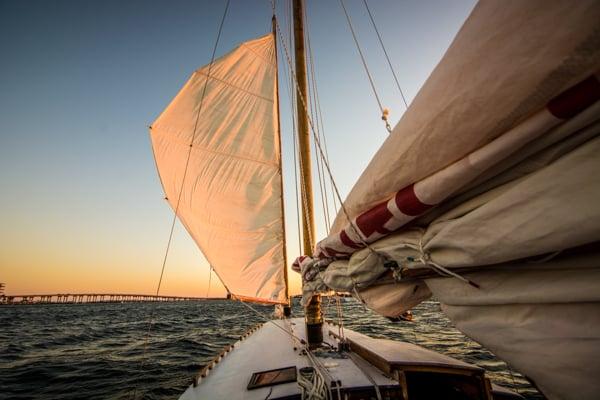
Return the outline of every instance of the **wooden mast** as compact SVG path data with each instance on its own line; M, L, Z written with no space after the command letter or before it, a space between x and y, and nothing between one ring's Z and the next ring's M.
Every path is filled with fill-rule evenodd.
M277 125L278 139L279 161L281 192L281 213L283 229L283 269L285 285L285 296L288 304L284 306L284 316L287 317L291 316L291 302L289 294L289 281L287 267L287 251L285 225L285 212L283 192L282 154L281 131L279 103L279 93L278 64L277 45L276 16L273 14L272 21L272 29L274 45L276 73L275 88L275 98L278 118Z
M298 91L297 112L299 147L301 166L301 190L303 202L303 216L302 220L303 232L303 254L312 256L314 245L315 232L314 225L312 179L312 173L310 151L310 138L308 120L308 111L307 80L304 41L304 0L293 0L294 36L296 78ZM315 295L306 307L305 312L307 339L310 347L317 347L323 340L322 326L323 322L320 307L321 300L319 295Z

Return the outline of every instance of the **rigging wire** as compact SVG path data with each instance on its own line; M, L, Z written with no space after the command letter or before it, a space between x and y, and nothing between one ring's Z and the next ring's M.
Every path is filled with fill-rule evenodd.
M318 180L321 205L323 212L324 225L327 232L329 232L330 226L329 220L329 216L326 205L326 198L324 186L324 171L322 171L321 158L315 153L315 158L317 169L317 174ZM311 78L309 74L308 78L309 82L309 101L311 109L311 113L316 116L316 112L314 109L314 92L311 96ZM317 127L318 130L318 124Z
M303 195L299 191L298 168L299 166L297 144L297 125L296 116L294 111L296 108L296 94L293 88L293 75L295 71L289 67L284 69L288 75L289 80L286 79L287 87L290 98L290 113L292 117L292 133L294 165L295 183L296 216L297 220L298 247L298 251L302 252L303 233L301 225L302 220L301 213L301 206L302 199L298 197ZM288 42L291 47L293 31L292 22L292 4L291 0L288 2L289 6L287 9L288 37Z
M338 188L334 178L329 164L325 158L323 149L319 139L316 135L316 133L312 119L308 117L308 122L314 138L316 146L324 162L327 171L330 178L336 195L340 203L341 208L349 223L349 225L354 232L361 243L364 247L369 249L374 254L379 255L367 242L355 225L346 208L343 202ZM296 87L297 97L300 100L305 112L307 112L307 107L305 99L299 91L297 79L295 75L293 75L294 83ZM283 39L280 40L282 42L287 62L291 65L289 54L287 47L283 41ZM276 19L276 29L281 39L282 39L282 34Z
M321 139L321 134L324 137L321 114L320 110L317 106L317 89L312 49L310 39L310 32L308 20L308 15L305 8L303 11L306 29L305 30L307 56L309 63L309 72L308 76L311 111L316 121L317 134ZM331 221L329 211L328 197L326 184L324 167L321 165L322 161L318 154L315 154L318 176L319 186L321 197L321 202L323 210L323 216L327 234L329 233L331 226Z
M323 117L323 113L320 105L320 101L318 89L316 82L316 75L314 65L314 58L310 38L310 31L307 11L304 9L304 17L306 28L306 33L308 56L311 80L314 101L316 111L315 115L317 132L318 137L323 141L325 151L324 152L324 157L329 164L329 156L324 128ZM338 210L336 198L331 188L331 194L333 201L335 213L337 214ZM328 200L328 195L325 180L323 177L326 195L325 196L327 213L329 211ZM324 166L320 166L324 177L325 175ZM329 218L330 224L331 226L331 218ZM316 159L321 160L321 157ZM331 186L331 181L329 183Z
M291 330L287 330L283 327L278 324L273 320L259 311L255 309L251 306L245 302L239 299L238 299L241 303L262 318L267 322L271 323L279 329L283 331L287 334L292 338L297 340L300 344L304 345L306 342L302 339L295 335Z
M211 286L212 272L213 268L212 265L209 265L209 278L207 290L206 297L207 299L209 296L209 294Z
M286 76L285 77L286 87L290 104L290 113L292 117L292 148L294 171L294 185L295 195L296 217L297 224L298 246L300 252L302 248L302 235L300 210L298 172L298 166L296 144L296 121L294 111L296 106L295 103L295 93L291 88L290 83L292 79L291 75L294 71L288 72L288 68L282 68ZM291 44L291 34L292 30L291 19L291 2L288 2L290 6L286 8L285 19L286 24L288 27L289 40Z
M352 34L353 38L361 59L363 65L367 75L373 92L381 112L381 119L385 122L386 130L391 134L391 127L387 119L389 112L382 104L377 91L371 74L354 30L351 20L344 3L344 0L339 0L345 15Z
M343 313L343 308L341 304L341 299L339 293L335 292L336 299L336 303L338 319L338 333L340 337L344 340L345 340L344 328Z
M302 161L302 157L298 157L300 166L300 176L302 184L301 197L303 209L304 210L303 215L305 220L306 226L310 226L309 221L308 208L308 201L306 197L306 187L304 184L305 180ZM287 47L282 35L279 23L278 18L275 18L275 25L280 41L283 46L288 64L293 81L297 85L295 72L291 66L291 63ZM307 229L310 244L315 244L311 230ZM276 16L275 0L271 0L272 11L274 16ZM302 104L307 116L310 123L310 116L303 100ZM298 141L298 149L299 147L299 138L294 129L294 139ZM301 247L299 251L303 251Z
M172 240L178 212L182 196L184 184L186 178L192 151L194 141L206 91L208 84L208 80L210 76L225 19L229 8L230 0L227 0L224 12L220 22L216 39L212 52L211 59L208 69L205 82L201 96L198 110L190 142L183 175L170 229L169 236L162 263L161 272L156 291L156 296L158 296L161 287L165 269L168 256ZM141 370L144 365L148 342L153 323L155 311L154 306L151 313L147 331L145 336L144 347L140 368ZM134 389L133 398L136 398L138 385L136 384Z
M316 77L314 65L314 58L311 45L310 38L310 32L308 19L308 15L305 13L306 34L307 40L309 56L309 62L314 90L314 97L316 105L317 114L315 117L317 120L317 125L319 138L323 141L325 152L325 158L329 164L329 156L325 132L324 130L323 115L320 104L318 89L316 82ZM332 196L334 204L334 208L337 215L338 211L334 195L332 189ZM326 194L326 202L327 200L327 192ZM325 174L323 170L323 176Z
M391 71L398 89L406 109L408 109L408 105L396 74L391 62L388 54L383 42L382 38L375 22L372 14L367 3L367 0L362 0L368 13L370 19L378 38L380 44L385 55L386 59Z

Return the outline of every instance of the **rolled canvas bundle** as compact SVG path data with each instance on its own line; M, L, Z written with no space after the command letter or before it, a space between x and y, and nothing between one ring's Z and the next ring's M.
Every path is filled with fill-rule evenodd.
M317 287L349 291L380 314L394 317L432 295L440 301L442 308L460 330L477 340L535 382L548 398L594 398L600 391L596 376L600 375L600 255L596 247L600 239L600 83L596 74L600 69L600 3L594 1L562 2L499 2L479 2L423 88L349 194L329 236L317 244L317 257L338 259L312 277Z

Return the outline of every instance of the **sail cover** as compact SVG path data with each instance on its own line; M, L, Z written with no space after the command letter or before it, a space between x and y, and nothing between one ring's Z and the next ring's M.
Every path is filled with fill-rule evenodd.
M195 72L150 128L150 133L154 154L162 185L169 203L231 294L240 299L268 302L285 302L284 259L284 239L278 110L276 100L276 61L273 35L269 35L243 43L228 54Z
M442 59L349 194L329 236L317 245L318 264L299 260L304 281L304 298L324 289L348 291L379 313L393 318L433 295L456 327L530 378L548 399L598 399L600 387L600 227L600 2L592 0L547 2L535 1L480 1ZM330 257L337 258L324 271L320 266Z

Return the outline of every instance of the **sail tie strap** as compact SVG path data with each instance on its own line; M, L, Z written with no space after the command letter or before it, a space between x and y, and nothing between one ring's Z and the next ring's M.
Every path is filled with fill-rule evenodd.
M407 261L413 261L420 262L423 266L428 267L442 276L453 277L480 290L480 285L452 271L437 263L432 261L429 253L424 250L422 241L423 237L422 234L419 240L418 246L411 245L407 243L407 246L416 250L420 253L420 257L416 258L412 257L407 257Z
M434 271L443 276L453 277L478 289L480 289L480 285L476 283L438 264L434 262L429 259L429 255L425 253L424 256L417 259L411 259L409 256L409 261L413 260L421 262L424 266L429 267Z

